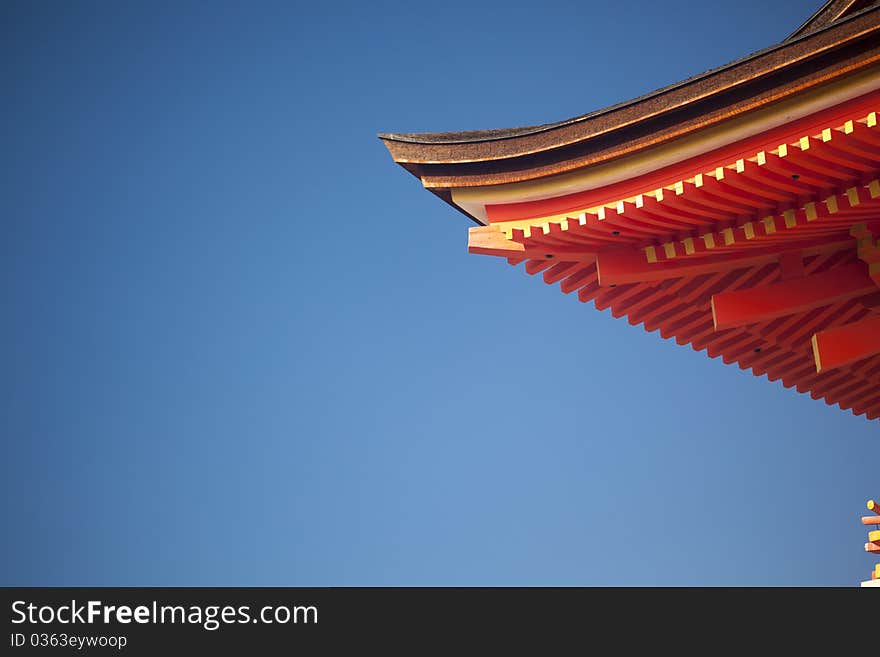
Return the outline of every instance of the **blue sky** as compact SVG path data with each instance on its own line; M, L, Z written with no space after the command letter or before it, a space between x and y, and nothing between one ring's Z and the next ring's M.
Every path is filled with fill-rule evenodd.
M880 494L875 458L879 426L630 326L496 259L466 254L467 219L428 193L391 160L375 133L493 128L555 121L617 103L740 57L785 38L817 8L811 0L712 4L672 0L661 3L548 2L344 3L3 3L0 12L4 121L0 124L3 294L2 353L3 508L2 585L856 585L874 564L862 551L864 501Z

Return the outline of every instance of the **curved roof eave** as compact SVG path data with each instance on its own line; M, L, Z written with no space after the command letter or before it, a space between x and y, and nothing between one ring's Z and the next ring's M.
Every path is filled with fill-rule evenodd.
M740 98L735 94L739 88L747 95L747 84L771 76L784 82L787 72L797 69L798 65L822 55L828 56L848 46L880 37L880 5L874 4L832 24L761 50L721 67L716 68L634 99L570 119L543 125L495 130L437 133L384 133L379 135L397 162L406 165L443 165L480 163L530 156L577 144L602 136L606 142L614 133L637 124L646 124L673 111L681 111L702 101L723 96L726 104L735 104ZM406 166L413 174L420 175L410 166Z

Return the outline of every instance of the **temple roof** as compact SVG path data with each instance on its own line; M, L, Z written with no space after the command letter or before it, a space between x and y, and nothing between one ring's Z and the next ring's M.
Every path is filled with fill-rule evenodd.
M395 160L419 179L426 188L482 225L469 229L468 250L473 253L500 257L583 301L694 349L870 419L880 419L880 23L880 2L834 0L825 4L787 40L732 63L630 101L565 121L526 128L474 132L380 135Z
M820 7L810 18L789 36L787 40L793 39L801 35L820 29L849 16L866 7L876 4L876 0L830 0Z
M563 121L536 126L494 130L419 134L389 133L379 134L395 161L425 182L426 187L441 195L444 187L495 184L533 179L599 163L700 130L858 71L880 61L880 2L829 2L789 39L730 63L629 101Z
M469 230L469 252L500 256L575 298L637 325L746 370L871 419L880 418L880 224L880 182L877 157L880 147L877 113L867 109L880 106L880 94L875 93L850 103L850 114L817 116L801 137L782 137L779 130L758 137L713 172L698 158L682 179L635 196L606 197L596 206L530 219L499 221ZM499 215L509 208L498 206L493 211Z

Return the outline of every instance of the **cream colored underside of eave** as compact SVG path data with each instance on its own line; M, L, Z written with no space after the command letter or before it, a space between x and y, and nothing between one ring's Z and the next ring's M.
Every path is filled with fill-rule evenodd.
M489 204L502 204L546 199L595 189L638 177L810 115L880 88L880 64L839 81L774 104L766 109L758 110L659 146L619 158L610 162L566 173L525 182L478 187L451 189L453 202L483 223L488 223L485 206Z

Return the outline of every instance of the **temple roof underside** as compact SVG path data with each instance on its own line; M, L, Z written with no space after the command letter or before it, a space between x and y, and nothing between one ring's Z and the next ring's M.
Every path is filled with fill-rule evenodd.
M585 302L684 345L870 419L880 418L880 206L880 9L875 2L829 2L785 42L730 65L634 101L565 122L531 129L443 135L382 135L393 156L433 192L481 225L469 229L469 252L500 257Z

